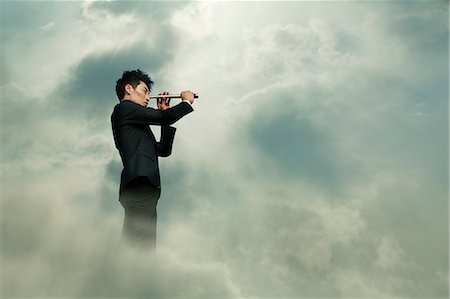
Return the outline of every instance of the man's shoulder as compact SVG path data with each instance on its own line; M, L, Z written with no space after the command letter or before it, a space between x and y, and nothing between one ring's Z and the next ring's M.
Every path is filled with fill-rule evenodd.
M125 114L130 110L131 106L127 103L125 102L131 102L129 101L121 101L121 102L115 105L111 115L111 121L114 122L118 121L121 117L122 118L124 114Z
M120 103L116 104L113 110L113 115L117 113L125 111L129 111L131 109L135 109L139 108L139 105L133 102L126 100L122 100Z
M139 105L129 100L122 100L117 104L116 104L115 108L120 109L118 108L127 107L135 107L139 106Z

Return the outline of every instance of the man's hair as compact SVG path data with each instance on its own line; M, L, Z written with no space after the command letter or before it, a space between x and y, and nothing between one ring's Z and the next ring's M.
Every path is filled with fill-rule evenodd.
M125 95L125 87L128 83L134 87L132 88L136 88L138 84L142 81L148 86L149 90L150 91L151 91L153 83L154 83L148 75L148 74L144 72L139 69L135 70L131 70L123 72L122 78L116 81L116 93L119 100L119 101L123 99Z

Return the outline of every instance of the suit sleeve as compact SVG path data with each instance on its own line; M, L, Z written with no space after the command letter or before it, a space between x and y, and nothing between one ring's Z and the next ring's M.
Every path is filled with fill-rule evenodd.
M136 104L129 104L124 112L123 119L123 124L144 125L170 125L174 123L187 114L193 111L193 108L187 103L181 102L181 103L173 107L163 110L151 108L147 108Z
M171 155L172 149L176 128L169 126L162 126L161 129L161 138L160 142L157 143L158 156L165 157L167 157Z

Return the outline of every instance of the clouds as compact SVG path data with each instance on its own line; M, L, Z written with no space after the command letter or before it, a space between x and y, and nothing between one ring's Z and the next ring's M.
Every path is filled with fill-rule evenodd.
M316 183L320 186L333 189L333 184L339 184L337 174L337 170L329 156L334 154L328 138L316 128L305 118L288 112L277 116L271 120L256 121L249 125L250 136L254 141L255 151L262 151L264 154L263 160L268 164L267 171L280 171L285 175L289 177L296 177L303 180L312 180L311 183ZM266 111L263 110L256 113L260 115L264 115ZM285 146L288 141L289 146ZM289 105L289 101L285 104ZM272 161L273 165L269 162Z
M167 3L159 2L138 2L130 3L118 1L106 1L102 2L92 1L85 1L84 6L86 13L92 12L95 13L102 13L111 14L112 16L119 17L125 14L137 17L157 20L158 21L164 20L173 15L175 11L182 9L188 3L178 2L171 2Z
M2 87L2 256L3 296L125 297L182 296L186 298L293 297L445 297L447 293L447 187L448 121L447 24L448 10L440 4L400 3L287 2L175 3L113 1L39 5L26 2L3 4L9 14L2 22L3 58L8 76ZM193 89L202 97L194 103L195 112L179 122L172 157L160 160L163 189L158 208L159 253L155 258L119 247L119 236L123 217L117 194L121 163L112 141L109 114L117 102L113 86L124 69L139 68L148 71L156 83L154 91ZM36 46L25 56L27 41ZM15 19L29 20L13 27ZM34 10L35 19L25 17Z
M114 99L118 100L114 90L116 80L121 77L123 70L142 68L153 70L156 75L161 67L170 62L172 54L168 51L163 52L151 47L144 43L136 43L131 47L117 51L88 56L81 61L71 73L70 79L66 81L63 85L59 86L55 96L60 97L63 105L71 110L82 109L92 117L96 117L100 113L109 113L111 109L111 104ZM170 43L170 32L166 30L162 44Z

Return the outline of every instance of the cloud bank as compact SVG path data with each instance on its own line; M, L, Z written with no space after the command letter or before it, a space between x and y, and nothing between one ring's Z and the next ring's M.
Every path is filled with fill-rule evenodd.
M397 297L448 298L448 5L443 2L141 2L10 2L2 2L1 157L2 168L1 201L1 293L4 298L22 297L209 298L392 298ZM160 160L163 194L158 206L158 250L155 256L121 246L119 241L123 215L117 196L121 162L113 143L109 117L116 102L113 85L124 69L139 68L148 71L156 83L153 92L192 89L202 97L194 103L195 111L177 124L178 129L172 157Z

